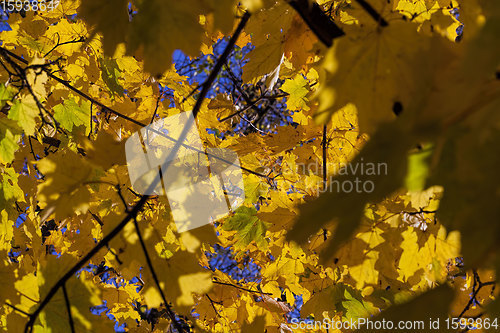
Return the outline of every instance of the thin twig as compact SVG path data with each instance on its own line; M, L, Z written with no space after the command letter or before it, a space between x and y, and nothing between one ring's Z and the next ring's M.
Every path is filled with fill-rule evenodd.
M89 125L90 129L89 130L88 139L90 139L92 132L92 126L93 128L92 124L93 120L92 121L93 115L93 104L91 101L90 108L90 114Z
M152 117L150 121L150 124L152 124L154 120L157 115L157 114L161 99L163 97L164 93L164 91L160 93L156 101L156 104L155 109L153 113Z
M254 101L249 105L245 106L244 108L239 110L236 112L225 117L220 119L219 122L223 122L248 110L251 108L254 108L259 101L264 100L270 100L282 98L286 97L290 94L278 94L280 95L268 96L262 95L260 96Z
M127 203L122 193L121 188L119 184L115 185L115 188L119 197L123 204L125 208L125 212L128 212L129 210L128 204Z
M468 302L457 318L462 318L466 312L470 309L471 306L475 303L479 304L479 302L476 298L480 291L483 287L496 284L496 281L492 281L484 282L481 281L479 275L476 270L473 270L474 279L472 289L472 294Z
M12 67L16 71L17 75L21 80L22 84L21 88L26 87L28 90L39 110L41 120L45 123L44 115L44 111L50 119L51 117L55 125L47 122L47 123L57 129L58 129L57 122L41 103L32 88L28 80L26 75L26 71L30 66L23 68L13 61L9 56L9 52L5 49L0 47L0 53ZM43 65L39 65L43 70L47 68L43 67L48 64Z
M84 42L85 40L86 39L82 36L78 39L70 41L62 42L64 43L59 43L59 34L57 34L58 38L58 41L56 45L43 56L44 58L46 57L58 47L61 46L69 44Z
M25 315L29 317L32 315L28 313L7 302L4 303L4 304L10 307L16 311Z
M239 115L239 117L249 124L249 125L257 131L263 134L267 134L266 133L255 126L250 120L246 119L247 118L243 115Z
M136 232L144 254L145 256L148 267L151 272L152 276L157 288L159 291L166 308L168 316L169 316L174 326L178 332L184 332L183 327L177 322L175 314L171 308L165 296L161 287L156 273L153 266L148 252L145 244L139 227L137 221L136 217L133 219Z
M323 127L323 139L322 143L323 163L323 188L326 189L327 185L327 144L328 146L327 137L327 127L326 123Z
M239 286L230 283L220 282L222 281L213 280L212 282L215 284L230 286L244 291L266 295L271 295L271 293L268 293L256 290L249 289Z

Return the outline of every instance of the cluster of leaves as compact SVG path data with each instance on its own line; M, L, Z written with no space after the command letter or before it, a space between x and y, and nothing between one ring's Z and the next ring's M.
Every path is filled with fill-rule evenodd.
M273 81L267 80L267 76L259 80L256 84L244 83L241 78L242 74L242 68L248 60L245 56L254 48L250 42L243 49L236 46L208 92L207 96L216 98L218 94L226 96L226 100L217 100L221 103L231 104L235 108L235 112L219 119L221 121L229 121L232 128L221 133L217 127L209 130L223 138L227 135L244 135L254 132L266 133L273 130L277 124L281 126L295 124L290 114L294 111L287 110L285 102L288 95L279 89L284 82L276 75ZM200 85L207 79L213 64L222 53L227 44L227 39L220 39L212 45L213 53L192 59L179 51L174 52L174 58L176 70L179 74L187 76L190 84L194 83ZM211 105L216 106L216 101Z
M494 300L495 272L499 267L500 197L497 150L500 143L500 49L500 2L484 0L243 0L128 1L64 0L53 10L9 14L9 30L0 32L0 209L0 276L3 283L0 299L0 326L9 332L34 331L61 332L114 331L112 317L129 332L206 330L211 331L276 332L290 329L290 317L300 309L303 318L347 320L371 316L405 319L453 316L499 316L499 302ZM204 146L229 148L238 154L244 175L245 203L232 214L216 223L178 234L166 196L143 196L130 185L124 153L124 140L154 120L193 110ZM197 82L170 63L176 48L206 62L206 74ZM330 186L336 184L374 183L373 190L345 193ZM227 60L245 50L243 71L234 73ZM382 164L387 172L359 172L359 168ZM227 88L212 89L212 82L226 78ZM254 270L254 279L242 278L241 268ZM247 125L243 128L231 123L236 114ZM219 260L219 252L226 252L226 259Z

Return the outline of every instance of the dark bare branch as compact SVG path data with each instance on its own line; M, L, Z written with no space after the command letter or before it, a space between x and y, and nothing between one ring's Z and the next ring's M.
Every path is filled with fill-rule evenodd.
M344 35L344 33L330 18L315 1L311 2L307 0L293 0L288 2L290 6L294 8L311 30L323 44L330 48L333 44L333 40Z
M71 333L75 333L75 330L73 318L71 312L71 307L65 284L62 285L62 290L64 295L65 303L68 316L69 326L70 324Z

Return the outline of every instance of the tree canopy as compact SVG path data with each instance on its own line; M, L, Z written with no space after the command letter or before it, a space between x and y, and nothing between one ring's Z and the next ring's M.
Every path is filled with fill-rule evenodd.
M308 326L318 322L345 323L362 320L424 321L422 332L431 331L429 320L440 318L440 331L497 330L500 307L496 297L496 272L500 267L500 154L500 1L479 0L42 0L1 3L3 22L0 33L0 282L0 327L7 332L316 332L348 331ZM188 219L199 213L197 196L180 199L162 193L171 185L165 168L182 148L214 175L226 168L242 174L242 183L230 186L226 177L221 191L213 190L201 194L224 197L231 213L214 216L206 225L183 232L173 217L186 205ZM162 161L143 188L132 182L126 141L150 130L156 141L174 147L165 153L160 144L150 155ZM193 115L200 142L200 149L182 143L193 132L182 124L162 132L159 121ZM238 158L214 156L227 149ZM193 159L179 161L175 168L194 164ZM228 201L231 196L242 199L237 204ZM203 177L190 170L190 178Z

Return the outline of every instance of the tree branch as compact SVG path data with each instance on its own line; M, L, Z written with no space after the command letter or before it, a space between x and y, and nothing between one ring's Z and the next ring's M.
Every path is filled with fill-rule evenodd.
M75 333L74 321L73 320L71 312L71 308L70 303L67 292L65 283L64 285L63 283L62 288L63 292L65 301L65 303L68 315L68 320L70 325L71 331L71 333Z
M310 7L310 1L306 0L292 0L288 2L291 7L294 8L311 30L323 44L330 48L333 44L333 39L343 36L345 34L326 14L317 3L313 1Z
M364 0L354 0L381 26L384 27L388 26L388 22L383 18L381 16L369 3Z

